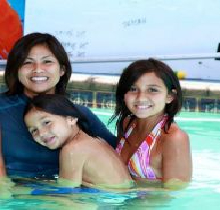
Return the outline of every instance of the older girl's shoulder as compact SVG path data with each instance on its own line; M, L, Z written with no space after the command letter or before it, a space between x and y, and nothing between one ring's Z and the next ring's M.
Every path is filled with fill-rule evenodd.
M189 138L188 134L177 125L176 123L172 123L169 130L168 129L168 133L164 133L163 136L163 141L168 143L169 144L171 143L172 145L172 142L178 143L182 144L180 143L188 142Z

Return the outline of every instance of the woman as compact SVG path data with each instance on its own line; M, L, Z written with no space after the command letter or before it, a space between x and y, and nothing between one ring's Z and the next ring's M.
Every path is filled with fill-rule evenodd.
M23 112L27 102L32 97L41 93L52 94L65 94L67 84L72 72L71 65L66 52L60 42L53 36L49 34L39 33L33 33L25 36L18 40L9 54L5 72L5 81L9 91L0 95L0 123L1 133L2 155L0 152L0 175L7 175L12 176L35 177L45 177L50 178L58 175L58 150L52 151L39 145L33 141L31 135L27 130L23 120ZM86 107L78 105L76 106L88 117L90 128L94 134L106 140L111 146L115 147L115 137L108 131L103 123Z

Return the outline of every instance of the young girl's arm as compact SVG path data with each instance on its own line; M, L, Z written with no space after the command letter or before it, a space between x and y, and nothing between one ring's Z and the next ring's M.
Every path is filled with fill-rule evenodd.
M68 148L64 148L60 151L59 166L59 175L58 184L63 186L70 187L79 187L82 183L82 178L83 162L77 151L76 151L73 149Z
M187 134L179 129L176 125L169 131L169 134L165 134L165 138L163 140L163 147L162 168L162 172L164 187L171 188L178 188L185 187L186 184L191 180L192 174L192 162L190 148L189 138Z

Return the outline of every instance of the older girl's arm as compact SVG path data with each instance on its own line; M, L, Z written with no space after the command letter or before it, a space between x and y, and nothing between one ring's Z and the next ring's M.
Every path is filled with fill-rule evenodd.
M188 135L177 127L173 131L168 134L166 134L163 143L162 173L163 179L164 187L174 189L179 189L184 187L188 184L192 177L192 161L190 147L189 139Z

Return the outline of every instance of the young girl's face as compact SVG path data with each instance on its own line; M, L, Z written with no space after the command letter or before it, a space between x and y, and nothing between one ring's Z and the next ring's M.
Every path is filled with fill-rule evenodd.
M40 144L51 149L56 149L62 146L67 140L71 138L73 131L71 120L70 118L56 115L53 115L46 112L41 111L34 109L30 110L25 116L24 120L26 125L34 140Z
M37 94L42 93L55 93L55 88L60 79L60 77L64 74L64 70L62 70L57 59L50 51L45 45L35 45L31 50L28 55L23 64L20 68L18 72L18 76L20 83L22 83L24 87L24 94L31 97Z
M160 115L164 114L164 109L166 104L171 102L173 98L172 95L168 94L168 91L162 80L155 75L155 73L145 73L137 80L135 84L132 85L130 89L124 96L124 100L126 105L130 111L132 113L138 117L139 118L146 118L152 116Z

